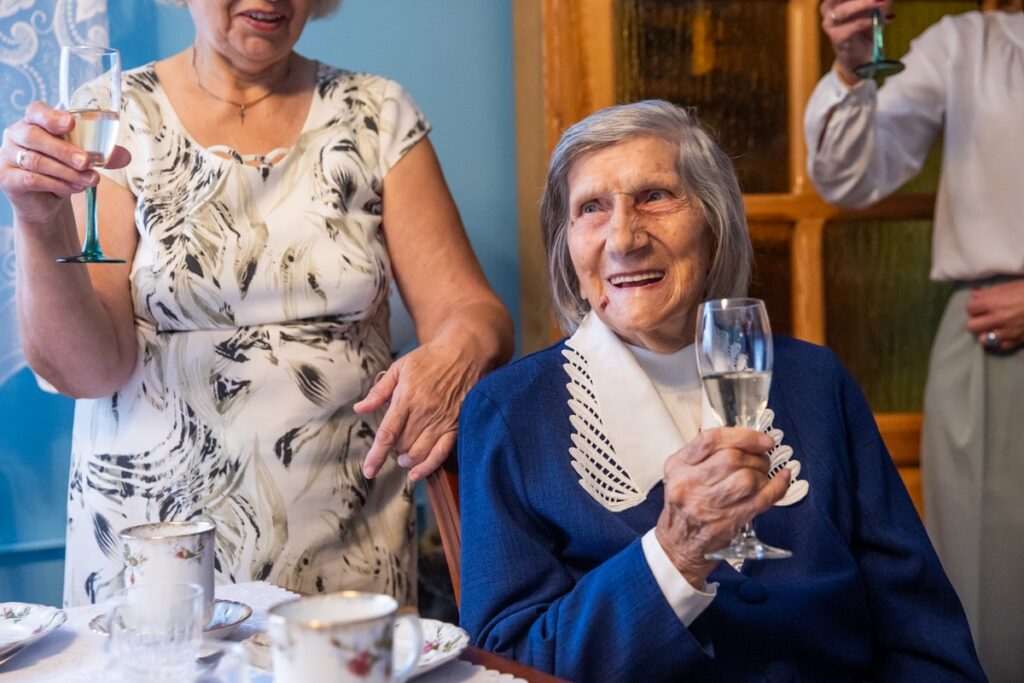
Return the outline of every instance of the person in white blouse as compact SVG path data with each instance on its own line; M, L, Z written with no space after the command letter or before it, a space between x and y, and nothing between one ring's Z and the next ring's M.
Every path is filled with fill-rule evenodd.
M1024 681L1024 592L1017 574L1024 561L1024 505L1019 492L1024 484L1024 463L1019 446L1024 434L1019 408L1024 402L1024 199L1020 184L1024 142L1024 20L1020 0L1000 3L1003 12L970 12L945 18L918 37L903 60L907 69L879 86L854 76L853 67L870 58L871 10L881 7L891 20L893 8L888 0L825 0L821 5L822 25L835 50L834 68L821 79L808 104L805 116L809 176L826 202L861 208L888 196L919 172L934 141L942 135L943 153L933 232L931 279L956 283L933 346L926 397L922 458L926 522L943 563L965 606L985 669L994 681Z

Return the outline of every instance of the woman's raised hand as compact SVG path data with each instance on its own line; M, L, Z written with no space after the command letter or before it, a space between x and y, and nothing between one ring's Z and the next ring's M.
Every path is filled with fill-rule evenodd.
M0 156L0 188L8 197L13 207L16 223L44 226L51 225L55 216L71 195L99 183L99 174L90 168L88 156L81 150L63 138L75 125L69 113L51 107L41 102L34 102L27 108L24 117L4 130ZM116 146L106 168L121 168L130 161L130 154L123 148Z
M891 11L891 0L823 0L820 6L820 11L823 29L833 45L837 65L844 80L852 85L861 79L852 72L855 67L871 60L873 43L872 20L872 12L877 9L881 10L883 21L887 22L893 18Z
M656 526L655 535L668 556L692 586L700 590L718 561L705 559L705 554L726 547L742 526L783 498L789 483L788 470L784 469L772 479L768 477L769 461L765 454L774 444L768 435L746 428L730 427L706 430L666 461L664 483L664 506Z

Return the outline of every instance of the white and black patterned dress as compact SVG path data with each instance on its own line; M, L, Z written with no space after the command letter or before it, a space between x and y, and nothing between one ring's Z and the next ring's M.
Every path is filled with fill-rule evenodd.
M180 123L151 65L125 74L121 138L134 157L127 168L107 174L134 194L139 243L130 275L139 355L132 378L112 397L76 402L69 498L65 604L102 601L120 587L122 558L117 533L122 527L147 521L206 516L216 524L218 581L266 580L303 593L359 588L389 593L406 602L413 598L414 512L405 473L390 461L377 479L366 481L360 468L378 421L357 416L351 408L389 361L387 298L392 274L381 228L382 184L389 169L428 132L427 123L406 93L391 80L320 66L311 109L296 145L259 157L243 157L228 148L199 146Z

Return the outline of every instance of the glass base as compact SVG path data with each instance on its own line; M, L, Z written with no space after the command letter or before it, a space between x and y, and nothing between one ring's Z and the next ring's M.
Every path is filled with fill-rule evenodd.
M895 60L884 59L861 64L855 67L853 71L859 77L865 79L869 79L879 75L891 75L903 71L905 66L901 61Z
M764 559L784 559L792 557L792 552L765 544L755 537L746 536L735 538L729 546L718 551L704 554L705 559L722 560Z
M98 263L121 264L126 263L126 260L107 257L100 253L83 253L77 255L56 259L57 263L65 264L72 263Z

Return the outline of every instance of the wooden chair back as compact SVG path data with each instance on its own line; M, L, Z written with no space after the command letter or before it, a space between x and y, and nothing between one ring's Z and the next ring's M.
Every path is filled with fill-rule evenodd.
M444 553L452 583L456 605L460 605L461 570L461 543L457 459L453 453L442 467L434 471L427 479L427 494L438 525Z

